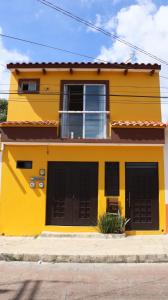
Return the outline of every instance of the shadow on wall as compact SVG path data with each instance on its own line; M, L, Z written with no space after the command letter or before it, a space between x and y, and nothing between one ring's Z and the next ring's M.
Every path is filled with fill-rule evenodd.
M27 169L17 169L16 167L16 163L18 159L18 152L16 156L13 152L15 151L11 151L7 149L5 155L6 155L6 159L5 160L3 156L3 160L11 174L11 175L15 181L17 186L19 186L20 189L25 196L28 192L30 190L34 192L37 197L40 197L42 193L46 193L46 180L44 181L45 183L45 188L42 188L44 189L38 187L34 188L30 188L30 186L29 185L29 190L25 187L25 181L27 182L28 186L30 182L30 178L34 176L39 176L39 174L36 174L37 170L37 168ZM22 155L20 160L32 160L32 155L30 159L29 153L27 148L26 150L27 150L24 156L21 154ZM12 164L10 162L9 155L11 156L13 161ZM25 180L22 179L23 177L23 175ZM37 162L33 162L33 164L35 163ZM45 178L47 175L46 173Z

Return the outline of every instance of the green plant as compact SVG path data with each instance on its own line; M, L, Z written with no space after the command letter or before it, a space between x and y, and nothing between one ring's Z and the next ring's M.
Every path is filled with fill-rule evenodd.
M7 117L7 115L8 101L5 99L0 99L0 122L2 122L6 121Z
M122 233L125 231L125 227L126 225L129 221L129 219L127 219L121 216L119 210L117 214L110 213L106 213L101 216L100 216L99 220L98 225L100 232L105 234L108 233Z

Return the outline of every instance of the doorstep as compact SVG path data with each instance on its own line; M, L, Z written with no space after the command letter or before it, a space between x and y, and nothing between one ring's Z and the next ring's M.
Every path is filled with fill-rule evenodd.
M0 260L13 261L22 261L47 262L58 263L56 262L79 263L153 263L168 262L168 235L156 235L150 236L129 236L125 238L114 239L112 238L74 238L36 237L12 237L0 236Z
M121 234L110 233L110 234L95 233L95 232L88 233L84 232L79 233L74 233L56 232L45 231L38 235L37 239L38 238L72 238L88 238L105 239L111 239L125 238L126 236L126 234L125 233Z

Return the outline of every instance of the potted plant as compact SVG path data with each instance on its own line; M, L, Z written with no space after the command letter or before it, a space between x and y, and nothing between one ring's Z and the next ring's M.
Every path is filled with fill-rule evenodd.
M100 217L98 222L98 226L101 233L106 234L112 233L117 234L123 234L125 231L125 227L127 223L128 223L130 219L127 219L122 216L121 215L119 211L116 214L112 213L106 213L101 216Z

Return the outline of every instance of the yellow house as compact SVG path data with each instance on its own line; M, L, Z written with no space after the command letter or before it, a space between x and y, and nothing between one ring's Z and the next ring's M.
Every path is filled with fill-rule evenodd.
M127 228L128 234L158 234L165 233L166 221L164 186L164 125L161 121L159 74L160 66L156 64L94 63L11 63L6 66L11 72L10 92L7 122L1 123L1 144L2 156L0 212L0 233L7 235L35 235L45 231L85 232L97 230L98 217L107 211L112 211L119 207L122 215L130 219Z

